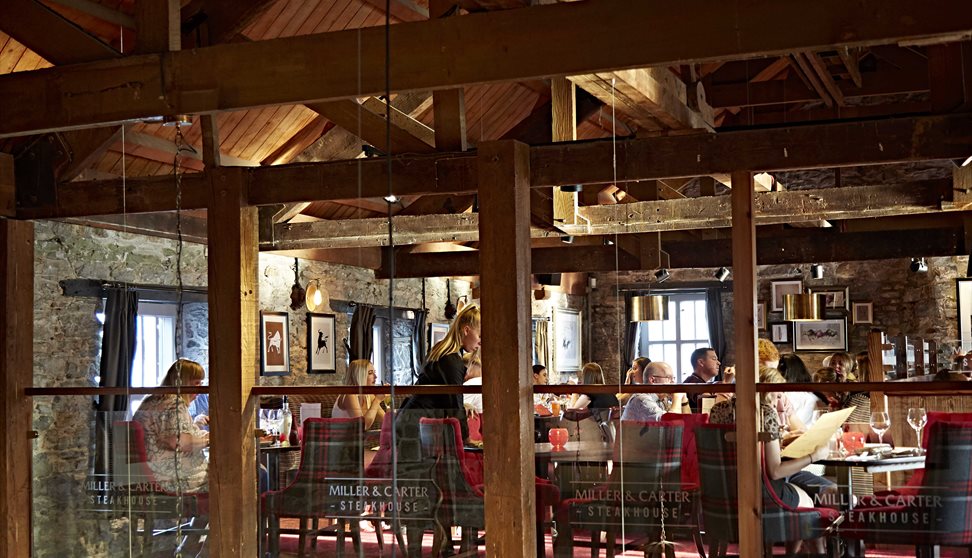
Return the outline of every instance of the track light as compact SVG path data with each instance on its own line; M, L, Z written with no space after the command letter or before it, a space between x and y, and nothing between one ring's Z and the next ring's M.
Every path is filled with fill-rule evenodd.
M816 279L822 279L824 275L824 269L822 265L818 264L812 264L810 268L810 272L811 278Z
M605 237L604 239L603 237L602 244L605 246L613 246L615 243L613 239Z
M912 272L917 273L927 273L928 267L925 258L912 258L911 262L909 267Z
M399 202L399 198L395 195L393 194L389 194L391 195L388 195L383 198L387 203L391 204L395 204Z
M670 271L666 268L663 268L656 271L655 276L657 283L661 283L669 279L671 275Z
M560 188L562 192L573 193L577 193L583 191L583 184L575 184L562 186Z
M561 241L566 244L573 244L574 240L574 236L570 235L566 235L566 236L561 237Z
M720 282L724 282L728 278L730 274L730 270L726 267L723 266L718 269L714 275L716 279Z
M970 156L964 160L961 164L960 166L963 167L970 166L968 165L972 164L972 156Z

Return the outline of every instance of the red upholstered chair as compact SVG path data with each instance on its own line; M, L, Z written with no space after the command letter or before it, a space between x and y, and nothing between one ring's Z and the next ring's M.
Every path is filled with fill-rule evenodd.
M112 481L117 489L128 486L125 500L118 499L118 512L125 515L130 514L137 529L138 519L142 519L142 556L151 555L152 538L155 533L154 524L156 520L176 520L182 523L189 519L208 515L208 493L189 493L180 495L162 489L148 465L144 428L138 421L115 421L112 433ZM206 525L180 529L183 534L198 535L207 532ZM173 532L168 528L163 532Z
M859 506L850 513L847 527L842 530L842 536L878 543L916 545L916 556L934 556L935 546L972 546L972 422L955 422L938 420L928 428L928 447L922 484L913 495L892 495L875 505Z
M342 507L354 502L356 496L348 496L345 488L355 483L364 476L363 451L364 433L362 417L341 419L308 418L304 422L300 465L294 479L288 486L280 490L265 492L262 496L262 510L268 525L270 555L279 556L280 518L285 517L300 518L299 556L303 556L307 535L313 535L312 543L316 543L317 533L315 528L308 528L308 522L321 517L338 519L337 540L337 557L343 556L344 546L345 524L348 524L356 552L360 554L359 514L346 511ZM361 496L362 503L367 499Z
M696 428L696 438L700 475L701 501L706 534L710 547L710 555L717 558L725 555L729 543L738 542L738 505L736 444L733 436L726 436L735 431L735 425L716 425L708 424ZM791 508L782 503L772 489L763 466L763 506L762 519L764 543L770 545L780 542L806 540L835 534L835 527L841 517L838 511L827 508Z

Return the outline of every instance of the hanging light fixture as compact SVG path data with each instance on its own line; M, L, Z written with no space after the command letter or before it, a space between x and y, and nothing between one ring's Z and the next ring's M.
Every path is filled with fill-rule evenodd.
M306 292L306 305L308 310L312 312L318 309L323 303L323 289L320 285L318 279L314 279L308 286Z
M630 303L630 321L634 322L657 321L663 321L668 319L669 297L662 295L649 295L632 296Z
M823 309L826 305L826 297L822 294L804 293L802 294L788 294L784 295L784 320L789 321L814 321L822 319Z
M444 315L447 320L451 320L456 317L457 312L457 308L453 303L451 299L451 281L447 278L447 296L446 303L444 309Z
M300 309L305 304L306 298L306 293L304 288L299 284L299 276L298 259L295 258L294 268L295 280L291 293L291 301L290 308L295 311Z
M729 277L730 273L730 269L723 266L718 269L714 276L719 282L723 282Z

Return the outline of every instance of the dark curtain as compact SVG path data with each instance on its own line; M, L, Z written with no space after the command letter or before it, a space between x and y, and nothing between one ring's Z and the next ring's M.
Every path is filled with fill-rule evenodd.
M100 387L130 387L133 360L136 348L136 321L138 309L138 295L136 291L123 289L108 290L103 331L100 367ZM129 410L129 397L125 395L105 395L99 397L95 405L97 409L95 474L108 474L110 465L110 451L111 429L113 421L125 419L116 413Z
M373 327L376 319L374 308L361 304L357 304L351 321L350 332L350 352L349 357L351 361L359 359L371 359L373 354Z
M629 368L631 363L637 356L639 323L629 321L630 317L630 311L631 297L634 295L628 292L625 297L625 312L623 318L625 326L625 335L622 349L623 353L619 371L621 379L625 377L625 373Z
M723 360L727 350L722 307L722 290L719 288L711 288L706 290L706 306L710 340L711 344L720 360Z
M412 371L413 381L420 373L428 350L426 333L427 327L427 310L415 311L415 319L413 323L413 329L411 342L412 364Z

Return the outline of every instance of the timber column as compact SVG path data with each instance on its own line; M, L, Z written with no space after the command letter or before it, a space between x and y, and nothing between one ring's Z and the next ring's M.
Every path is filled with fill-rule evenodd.
M756 252L754 210L754 184L751 172L739 171L731 174L732 247L734 340L736 363L736 409L737 465L739 550L740 556L762 556L763 542L761 517L762 505L762 488L761 463L758 439L759 398L755 390L758 370L756 344L755 314L756 310Z
M478 150L480 262L482 325L483 394L484 413L503 420L484 421L487 553L491 556L532 556L536 553L533 400L531 360L530 245L529 147L522 143L507 140L481 143Z
M211 460L209 470L210 514L210 554L215 557L257 556L258 511L255 436L255 401L250 393L256 377L257 357L257 266L258 248L256 207L246 207L242 168L220 168L209 171L211 179L208 218L209 243L208 260L210 367Z

